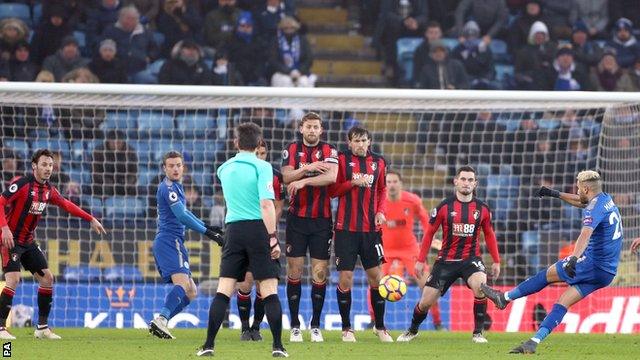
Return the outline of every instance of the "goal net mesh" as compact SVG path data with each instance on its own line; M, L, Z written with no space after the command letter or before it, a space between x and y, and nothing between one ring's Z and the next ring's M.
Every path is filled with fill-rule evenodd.
M512 286L568 254L580 230L581 212L554 199L538 198L535 193L541 185L575 193L575 175L582 169L599 169L604 177L606 191L612 194L623 216L625 242L619 272L612 286L589 297L578 308L579 322L566 324L566 331L592 331L637 332L640 328L637 292L640 279L638 258L627 250L632 239L639 236L640 226L640 123L638 105L572 101L504 101L390 100L382 98L353 97L209 96L112 95L42 92L0 92L0 102L3 190L14 176L31 172L30 153L39 148L49 148L59 154L52 183L67 197L102 220L109 234L101 237L89 232L89 226L50 205L35 235L56 277L52 326L97 327L142 327L161 309L168 288L156 272L151 248L156 228L155 192L161 177L161 154L173 149L183 152L188 170L184 181L189 208L207 223L222 225L225 207L214 169L235 153L232 140L233 127L248 120L262 126L269 149L269 160L278 168L284 146L298 137L297 121L305 111L318 111L324 119L324 140L345 150L347 130L358 123L373 132L372 149L384 155L390 167L402 173L405 190L419 194L427 211L453 192L452 181L456 167L469 164L476 169L479 182L477 197L489 203L503 261L501 277L489 280L496 286ZM187 233L191 272L201 290L199 298L169 324L178 327L206 326L210 298L218 274L220 248L192 231ZM491 307L492 330L531 331L537 315L549 309L559 294L557 287L528 302L501 313ZM472 330L472 293L460 282L440 302L444 327L454 330ZM388 303L387 324L390 329L406 329L420 291L412 281L406 298L395 304ZM352 315L357 330L369 323L365 273L356 269ZM340 328L335 292L338 278L333 264L323 320L324 328ZM585 324L590 313L609 312L618 296L631 319L620 316L615 326L603 323ZM32 275L24 272L24 279L13 303L38 309ZM309 276L306 271L300 314L305 325L310 321ZM231 303L230 327L239 327L235 302ZM285 326L289 324L285 292L281 289ZM416 224L416 235L419 240L423 230ZM431 316L423 328L433 328ZM437 250L431 249L430 264Z

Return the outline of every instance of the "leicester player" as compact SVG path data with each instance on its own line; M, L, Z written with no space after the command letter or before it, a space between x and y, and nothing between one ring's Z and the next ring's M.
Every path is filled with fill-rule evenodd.
M241 341L261 341L262 337L260 333L260 325L264 317L264 307L262 301L262 297L259 288L256 283L256 291L254 305L254 316L252 325L249 327L251 304L251 289L254 283L254 279L251 272L247 272L245 276L245 281L238 284L237 301L238 312L241 322ZM285 195L285 189L280 171L274 168L273 169L274 204L276 213L276 224L282 215ZM259 146L256 150L257 157L261 160L266 161L268 152L267 144L264 140L260 140Z
M420 251L417 240L414 234L414 220L419 219L424 233L422 242L429 241L426 230L429 225L428 215L422 204L420 197L410 192L403 190L403 181L400 173L390 169L386 174L387 197L386 208L386 220L382 228L382 241L386 261L382 266L382 275L392 274L404 277L406 272L417 280L420 285L424 285L424 278L416 278L415 265ZM436 303L430 308L433 319L435 329L441 329L441 319L438 304ZM423 274L428 275L428 269L426 265Z
M311 274L312 282L311 295L313 315L310 324L310 342L322 342L323 338L319 328L326 290L332 233L331 204L327 186L335 183L338 170L338 153L334 147L320 140L323 130L321 117L315 113L311 112L304 115L300 122L299 130L303 139L289 144L283 152L281 171L291 200L287 215L286 232L287 279L287 294L290 313L291 329L290 342L303 342L303 337L300 329L299 310L301 291L301 279L308 249L311 260Z
M500 309L504 309L509 302L540 291L550 284L563 282L570 285L558 299L551 311L543 320L537 332L533 337L512 350L511 353L531 354L536 352L537 345L548 336L556 326L560 324L569 307L599 289L608 286L616 275L623 239L623 231L620 213L612 198L602 190L602 182L600 176L596 171L586 170L577 175L577 194L564 193L544 187L539 190L538 195L558 198L573 206L584 209L582 216L582 230L576 241L575 248L572 255L539 272L521 283L515 288L504 293L483 285L482 290L496 305Z
M165 339L174 339L168 328L168 320L184 309L197 295L197 288L191 276L188 258L188 253L184 245L185 227L205 235L220 245L224 244L221 228L207 226L186 208L184 189L181 183L184 170L182 154L176 151L169 151L163 156L162 165L165 177L159 185L157 192L158 224L157 232L153 245L153 252L157 268L164 282L175 284L166 297L164 305L159 315L149 323L149 332L157 337Z
M472 339L473 343L487 343L482 333L485 322L487 299L479 287L486 282L487 277L481 257L480 244L480 229L484 234L485 242L493 260L492 275L495 280L500 274L500 258L495 234L491 221L491 212L487 204L474 197L477 181L475 170L469 166L463 166L457 170L454 180L455 195L444 200L432 211L429 223L416 266L416 272L420 276L425 266L426 257L434 235L438 228L442 225L443 233L442 247L439 251L430 275L422 292L422 296L415 308L410 328L398 337L398 341L412 341L417 335L420 324L425 320L428 311L458 278L462 278L474 294L474 327Z
M47 149L39 149L31 157L32 174L14 179L9 186L0 196L0 226L2 230L2 243L0 247L0 252L2 256L2 268L5 279L5 285L0 295L0 339L14 340L16 338L6 330L6 320L11 310L13 297L21 278L20 266L30 271L39 284L37 293L38 311L38 324L33 336L40 339L62 339L48 328L48 318L52 306L54 277L48 267L47 260L34 239L34 233L39 220L49 204L55 205L75 216L90 222L92 229L99 234L106 234L105 230L99 221L68 200L62 197L56 188L48 181L53 172L54 160L53 153ZM9 209L5 215L5 207Z
M358 256L366 272L370 290L371 304L373 308L375 321L374 331L382 342L394 342L384 326L385 300L379 295L378 286L381 276L381 264L385 258L381 241L380 228L385 222L386 186L385 181L386 163L383 157L369 151L371 137L369 131L360 127L352 127L348 133L349 150L339 154L339 169L337 183L330 188L331 195L339 198L338 209L336 214L334 248L336 260L336 267L339 272L339 281L336 291L339 309L342 321L342 341L355 343L356 339L351 327L350 314L352 297L353 273Z

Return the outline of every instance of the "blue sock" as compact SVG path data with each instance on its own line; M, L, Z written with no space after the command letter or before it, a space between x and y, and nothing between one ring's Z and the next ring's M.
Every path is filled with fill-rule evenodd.
M537 292L545 288L548 284L546 276L547 270L545 269L539 272L535 275L527 279L521 283L515 288L509 291L505 294L508 300L511 301Z
M186 295L185 295L180 303L174 310L170 315L170 318L172 318L179 313L185 308L189 305L190 301L189 297Z
M164 306L161 310L160 315L167 319L171 319L171 314L173 314L177 307L181 304L183 300L182 300L185 296L185 291L180 285L175 285L173 289L169 293L166 297Z
M556 303L553 306L552 310L545 318L541 324L539 329L532 339L538 343L546 338L556 326L560 324L568 309L562 305Z

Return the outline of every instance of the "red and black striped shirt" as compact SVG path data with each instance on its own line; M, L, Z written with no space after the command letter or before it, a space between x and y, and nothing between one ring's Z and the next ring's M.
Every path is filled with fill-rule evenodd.
M285 199L286 195L286 187L284 186L283 177L280 171L274 168L273 169L273 185L275 197L274 201L280 201Z
M331 211L330 198L328 192L328 186L306 186L290 198L289 212L294 215L305 218L331 218ZM295 170L303 167L311 163L320 161L337 164L338 162L338 151L331 145L321 141L315 146L311 147L307 146L301 141L297 141L288 145L283 152L282 161L282 167L289 166ZM310 177L319 175L319 172L307 172L305 176Z
M500 258L495 233L491 221L491 211L487 204L475 198L468 202L461 202L454 196L442 201L430 214L429 227L425 232L429 235L427 241L423 241L422 248L418 257L418 261L424 261L430 247L433 236L441 224L443 233L442 246L437 256L437 260L453 261L464 260L474 257L481 256L479 236L482 227L488 251L492 257L494 263L500 263Z
M61 196L57 189L48 182L41 183L37 181L33 175L30 175L12 180L10 185L0 196L0 227L8 225L11 230L14 237L14 243L17 245L27 245L33 242L33 235L39 220L45 211L48 204L51 203L65 210L75 216L80 217L88 221L93 220L92 216ZM5 215L5 207L9 208Z
M335 224L335 229L356 232L373 232L377 231L375 224L375 215L380 212L384 214L386 205L386 183L385 179L386 169L385 159L381 156L370 152L364 157L357 156L350 151L339 153L339 167L337 180L330 190L332 197L339 197L339 201ZM368 181L369 187L352 187L351 181L365 176Z

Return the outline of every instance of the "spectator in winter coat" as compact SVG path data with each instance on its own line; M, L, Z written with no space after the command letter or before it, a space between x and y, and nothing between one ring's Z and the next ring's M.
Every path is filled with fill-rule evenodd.
M416 87L423 89L469 89L469 80L463 64L457 60L448 58L448 49L441 41L437 41L431 44L431 51L430 55L431 61L428 61L421 70Z
M508 10L506 6L505 0L462 0L456 9L455 14L456 27L457 35L461 34L465 21L473 19L478 24L481 30L481 34L486 38L486 43L490 42L491 38L496 36L506 23L508 15Z
M153 35L140 24L140 15L137 9L132 6L127 6L120 10L118 21L114 24L109 26L102 35L102 39L111 39L116 42L119 56L118 56L127 66L127 74L132 75L145 69L147 65L157 58L159 50L153 38Z
M127 83L127 71L125 63L117 56L117 46L116 42L110 39L105 39L100 44L99 50L87 67L98 77L101 83Z
M87 47L93 52L97 47L101 35L108 26L114 24L118 19L118 15L122 4L120 0L99 0L100 4L95 8L88 11L86 29L86 37Z
M230 42L226 45L226 53L228 53L228 58L231 63L235 65L236 70L241 74L243 81L246 85L259 86L263 86L267 85L265 74L265 67L266 49L260 41L254 29L252 17L250 12L243 11L239 17L234 36Z
M140 22L145 25L149 25L150 28L155 28L155 20L159 13L160 7L160 0L125 0L124 5L129 6L133 5L140 13Z
M211 71L206 65L203 60L203 51L199 45L192 40L186 40L178 41L173 49L171 58L164 63L159 72L159 84L189 85L211 85L213 80Z
M278 35L271 47L269 58L269 66L274 72L271 78L271 85L283 87L315 87L316 75L311 73L311 68L313 61L313 56L310 44L305 36L298 33L300 25L294 18L286 17L280 21Z
M292 0L266 0L266 2L262 8L258 10L254 28L256 35L260 36L260 41L264 44L270 44L276 38L278 25L281 19L286 16L295 17L295 8Z
M90 60L81 57L77 40L73 36L69 36L62 40L60 49L54 54L47 57L43 63L43 70L47 70L54 74L56 81L61 81L64 75L73 70L87 65Z
M597 64L602 56L602 49L598 44L590 40L588 33L589 33L588 28L582 21L579 21L574 24L571 43L576 63L582 64L586 69Z
M548 70L552 64L557 47L555 43L549 40L549 33L545 24L541 22L535 22L530 29L528 40L528 44L524 47L516 54L515 69L515 76L518 88L525 90L541 90L545 88L541 74Z
M165 0L162 10L156 20L157 29L166 37L161 51L162 57L170 57L175 44L181 40L188 39L199 39L202 31L202 18L193 4L184 0Z
M595 87L596 91L635 91L630 77L625 69L621 68L617 62L617 58L615 50L613 49L606 48L601 60L597 66L592 69L591 74L591 80Z
M632 69L630 69L629 74L633 88L633 91L639 92L640 90L640 58L639 56L636 60Z
M615 23L613 39L607 42L607 47L610 47L616 50L618 65L624 68L632 67L636 57L640 56L640 45L637 41L636 37L632 35L633 23L628 19L624 18L620 18Z
M578 20L582 20L587 25L589 36L593 38L604 38L609 20L609 11L608 0L573 0L573 5L571 10L569 19L570 23L575 24Z
M542 12L541 2L538 0L528 0L525 6L524 13L518 17L508 30L507 35L507 42L509 47L509 51L514 54L520 49L527 44L528 36L531 27L536 21L540 21L544 22Z
M28 41L29 29L27 25L22 20L15 18L7 18L0 21L0 59L6 61L10 59L15 50L17 43Z
M206 15L204 29L204 44L211 49L219 50L233 37L235 25L236 25L241 12L241 10L236 7L236 0L218 0L219 7Z
M60 6L52 6L49 11L50 17L43 20L35 30L32 41L32 55L35 61L40 63L48 56L53 54L59 49L61 41L72 33L72 29L68 24L65 17L64 7Z
M575 63L573 52L569 46L561 47L557 52L556 58L552 64L544 74L540 74L544 82L543 90L568 91L592 91L587 70L580 64Z
M424 40L416 49L413 56L412 84L416 82L420 72L425 63L430 60L430 44L441 40L443 34L441 26L438 22L433 21L428 23L424 35Z
M10 81L30 82L35 80L40 68L36 63L31 60L29 46L27 42L21 42L16 45L16 48L14 54L9 63Z
M451 58L462 62L469 77L471 82L470 87L473 89L487 89L492 87L491 82L494 76L493 60L491 51L488 46L486 38L480 39L480 29L478 25L475 21L469 21L464 26L460 43L453 49Z

